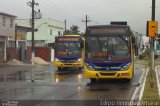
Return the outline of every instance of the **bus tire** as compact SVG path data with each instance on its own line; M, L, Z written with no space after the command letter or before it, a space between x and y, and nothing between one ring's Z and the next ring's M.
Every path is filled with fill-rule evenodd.
M96 78L91 78L90 81L91 83L95 83L96 82Z
M81 67L78 68L79 71L83 71L83 68Z
M132 77L131 79L125 79L125 82L130 83L132 81Z
M63 69L60 67L58 67L58 71L61 71Z

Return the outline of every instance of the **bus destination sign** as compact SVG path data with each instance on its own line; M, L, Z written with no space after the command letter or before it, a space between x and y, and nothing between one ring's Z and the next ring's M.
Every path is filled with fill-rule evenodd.
M61 37L63 38L59 38L58 41L70 41L74 42L75 41L79 41L79 38L71 37L65 38L67 37Z
M90 27L92 28L88 28L87 33L87 34L91 35L90 34L92 35L101 34L127 34L128 33L128 29L130 28L126 27L96 27L98 28L94 27Z

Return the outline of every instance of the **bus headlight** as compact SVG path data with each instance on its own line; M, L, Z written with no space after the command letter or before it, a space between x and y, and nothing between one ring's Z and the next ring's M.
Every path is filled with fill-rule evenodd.
M81 61L81 58L80 58L76 61L79 62Z
M91 70L95 70L94 67L86 63L85 62L85 67L86 65L87 69Z
M121 68L121 70L125 70L129 69L129 68L131 64L132 63L129 63L127 64Z
M61 61L59 59L55 58L55 61L58 61L56 62Z

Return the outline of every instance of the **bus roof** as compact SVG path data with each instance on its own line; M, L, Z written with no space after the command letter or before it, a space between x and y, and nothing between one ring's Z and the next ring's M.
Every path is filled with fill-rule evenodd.
M64 34L64 36L81 36L78 34Z

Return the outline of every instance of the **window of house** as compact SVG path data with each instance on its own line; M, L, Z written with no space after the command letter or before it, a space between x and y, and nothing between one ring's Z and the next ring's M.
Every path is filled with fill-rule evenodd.
M10 26L12 29L13 25L13 19L10 19Z
M58 36L61 36L61 31L58 31Z
M2 17L2 25L5 26L6 26L6 17Z
M49 31L49 35L52 35L53 34L53 30L51 28Z

